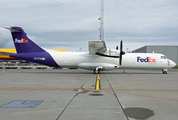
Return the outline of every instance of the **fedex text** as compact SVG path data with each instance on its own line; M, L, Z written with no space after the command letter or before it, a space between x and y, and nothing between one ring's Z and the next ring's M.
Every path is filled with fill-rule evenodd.
M28 43L28 40L25 40L25 38L23 38L20 40L19 41L16 37L15 42L16 43Z
M156 59L149 57L144 58L138 57L137 58L137 62L149 62L156 63Z

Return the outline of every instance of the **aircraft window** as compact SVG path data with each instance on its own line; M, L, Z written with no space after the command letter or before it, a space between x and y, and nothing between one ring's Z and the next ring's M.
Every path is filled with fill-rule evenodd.
M165 56L161 56L161 59L167 59L167 57Z

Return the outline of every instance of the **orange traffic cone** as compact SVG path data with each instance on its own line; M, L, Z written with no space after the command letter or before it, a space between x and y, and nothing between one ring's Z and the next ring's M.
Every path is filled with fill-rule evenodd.
M3 69L3 74L5 74L5 71Z
M123 70L123 73L125 73L125 70Z
M129 71L129 75L131 75L131 71Z

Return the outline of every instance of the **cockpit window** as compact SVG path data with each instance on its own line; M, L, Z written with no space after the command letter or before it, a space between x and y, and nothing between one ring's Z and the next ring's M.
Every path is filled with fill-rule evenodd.
M167 59L167 57L165 56L161 56L161 59Z

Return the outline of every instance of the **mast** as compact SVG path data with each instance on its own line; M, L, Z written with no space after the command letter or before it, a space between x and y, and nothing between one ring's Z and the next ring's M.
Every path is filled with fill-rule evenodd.
M104 41L104 32L103 21L103 17L104 13L103 15L104 11L104 0L100 0L100 19L99 17L100 23L100 30L99 28L100 32L100 36L99 34L100 40L102 40Z

